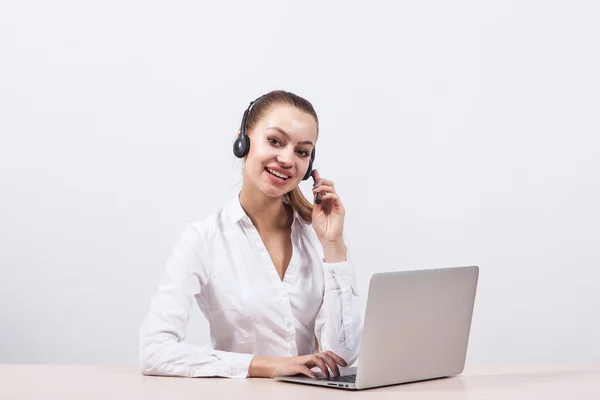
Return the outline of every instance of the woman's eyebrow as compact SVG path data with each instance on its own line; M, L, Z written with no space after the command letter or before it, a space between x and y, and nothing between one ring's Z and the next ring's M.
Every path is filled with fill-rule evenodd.
M272 127L267 128L270 129L276 130L283 134L288 140L291 140L290 136L282 129L276 126L272 126ZM311 142L313 141L300 141L302 142L298 142L298 144L309 144L314 146L315 145Z

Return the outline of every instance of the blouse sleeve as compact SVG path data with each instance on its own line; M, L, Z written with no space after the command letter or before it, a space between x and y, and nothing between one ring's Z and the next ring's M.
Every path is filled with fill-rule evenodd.
M158 375L196 377L216 376L234 378L247 378L250 363L254 355L213 350L209 345L198 346L183 342L192 307L197 307L196 298L201 292L207 280L206 269L201 256L202 240L197 230L188 225L175 247L167 262L166 269L157 292L151 300L150 308L141 326L139 338L139 354L142 373L146 375Z
M362 332L362 320L359 309L358 296L355 285L355 273L353 264L349 261L334 263L323 262L323 269L325 276L324 299L315 321L315 335L319 342L319 352L330 350L344 359L350 366L358 359Z

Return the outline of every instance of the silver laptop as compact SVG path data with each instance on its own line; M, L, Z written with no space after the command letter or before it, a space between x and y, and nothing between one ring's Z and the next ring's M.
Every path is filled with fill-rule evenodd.
M420 381L459 375L464 368L479 272L478 266L381 273L374 274L370 281L359 360L357 368L340 368L342 376L328 378L319 372L316 379L303 376L276 377L278 381L290 382L353 390Z

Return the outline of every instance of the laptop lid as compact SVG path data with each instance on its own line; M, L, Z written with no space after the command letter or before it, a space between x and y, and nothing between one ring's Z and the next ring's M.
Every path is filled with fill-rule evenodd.
M374 274L370 281L356 382L357 389L459 375L464 369L479 271L477 266L379 273Z

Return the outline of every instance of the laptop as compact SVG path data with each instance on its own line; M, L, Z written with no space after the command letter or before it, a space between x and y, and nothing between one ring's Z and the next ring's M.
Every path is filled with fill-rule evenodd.
M316 385L333 388L357 390L454 376L461 374L464 369L479 272L478 266L379 273L374 274L370 280L358 367L340 368L341 376L328 378L320 372L316 379L300 375L275 377L277 381Z

